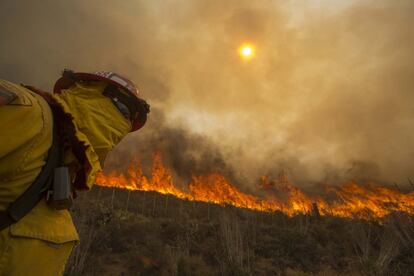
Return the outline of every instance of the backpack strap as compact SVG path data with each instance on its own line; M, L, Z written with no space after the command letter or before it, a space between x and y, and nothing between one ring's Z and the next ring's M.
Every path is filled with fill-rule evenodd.
M59 165L60 159L60 152L58 144L57 129L55 122L53 125L53 136L51 148L49 150L46 162L36 179L15 201L10 204L7 210L0 212L0 231L17 222L33 209L37 204L45 195L51 184L54 170Z
M75 176L71 186L77 190L89 190L88 181L88 176L92 169L92 165L86 153L88 146L84 142L79 140L76 136L76 128L73 122L73 118L71 114L65 112L60 104L54 99L50 93L43 91L32 86L21 84L26 88L39 95L48 103L52 111L54 120L57 126L59 141L58 143L70 145L72 152L79 164L78 168L73 173Z

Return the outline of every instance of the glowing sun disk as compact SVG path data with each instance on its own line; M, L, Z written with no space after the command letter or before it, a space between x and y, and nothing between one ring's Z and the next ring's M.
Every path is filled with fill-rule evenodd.
M249 59L253 57L254 55L255 50L254 46L253 46L249 44L243 44L239 49L239 53L241 57L245 59Z

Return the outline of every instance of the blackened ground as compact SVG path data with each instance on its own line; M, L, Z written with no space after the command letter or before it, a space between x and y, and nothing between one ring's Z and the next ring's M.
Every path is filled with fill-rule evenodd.
M72 211L74 219L81 237L81 243L74 251L67 266L66 275L336 275L340 274L353 275L414 275L414 218L401 214L394 214L385 219L385 223L369 222L356 219L344 219L332 217L319 218L308 215L300 215L290 218L280 213L263 213L226 206L180 200L176 198L155 193L120 190L95 187L91 192L80 194Z

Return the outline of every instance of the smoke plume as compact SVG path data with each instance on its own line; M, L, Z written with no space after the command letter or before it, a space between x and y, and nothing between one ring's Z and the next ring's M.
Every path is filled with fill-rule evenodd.
M153 110L148 123L142 131L131 134L122 142L108 161L108 168L125 164L137 154L148 164L152 150L162 151L166 161L181 178L189 178L192 174L221 170L240 182L249 183L264 174L275 174L282 169L288 170L293 180L298 183L345 181L349 179L374 179L379 181L405 183L408 177L414 178L414 88L414 30L412 26L413 1L364 0L360 1L305 1L249 1L245 0L213 1L81 1L20 1L2 0L0 4L0 31L2 38L0 45L0 78L40 86L50 91L60 71L66 67L81 71L111 70L126 75L137 83L143 97L151 103ZM254 43L257 50L256 56L248 62L239 58L237 48L244 42Z

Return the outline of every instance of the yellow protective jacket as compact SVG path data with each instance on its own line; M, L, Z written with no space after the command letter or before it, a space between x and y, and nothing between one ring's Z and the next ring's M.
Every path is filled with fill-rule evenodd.
M4 80L0 80L0 212L4 210L31 185L41 171L52 143L52 132L54 121L59 129L64 129L65 145L65 162L71 169L73 188L80 190L87 190L94 184L96 174L100 169L106 155L131 129L131 125L116 108L108 98L101 94L107 85L101 82L87 83L80 82L58 95L53 95L12 83ZM19 221L0 232L0 275L59 275L63 273L66 261L74 245L79 239L68 210L55 210L48 206L45 200L41 200L30 212Z
M19 195L25 191L36 178L43 166L52 142L52 135L53 119L50 107L42 97L23 87L0 79L0 93L8 93L16 98L11 102L0 107L0 210L4 211ZM0 275L58 275L63 273L66 260L70 253L74 244L79 238L68 210L58 211L50 208L43 199L36 207L18 222L0 232Z

